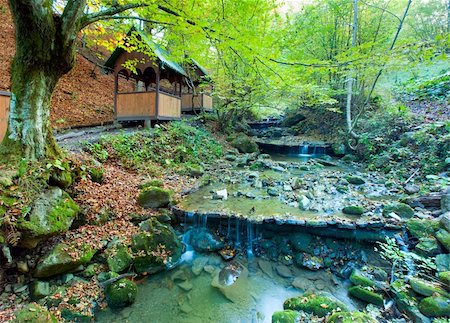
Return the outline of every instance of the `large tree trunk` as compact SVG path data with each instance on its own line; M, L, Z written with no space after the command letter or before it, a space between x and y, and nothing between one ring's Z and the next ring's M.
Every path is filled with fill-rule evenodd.
M16 38L16 53L11 68L12 93L10 107L10 113L7 133L2 145L2 152L29 159L35 160L56 155L58 151L53 138L49 121L51 97L57 83L60 78L71 70L75 63L75 44L78 28L73 28L61 17L53 15L51 2L34 2L19 0L10 0L10 9L14 19Z

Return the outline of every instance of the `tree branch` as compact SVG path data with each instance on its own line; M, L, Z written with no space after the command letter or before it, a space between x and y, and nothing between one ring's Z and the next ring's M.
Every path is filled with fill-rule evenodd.
M133 20L137 20L145 22L158 24L163 25L176 25L173 23L165 22L148 19L135 16L109 16L111 17L106 17L101 20L116 20L114 19L121 20L125 20L129 19Z
M65 46L70 40L74 41L76 39L76 35L79 29L77 29L78 27L79 18L82 17L84 10L86 6L86 0L69 0L67 3L61 16L61 33L63 37L63 42Z

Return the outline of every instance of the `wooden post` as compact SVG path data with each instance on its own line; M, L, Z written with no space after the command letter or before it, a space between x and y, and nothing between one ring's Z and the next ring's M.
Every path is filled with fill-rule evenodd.
M159 114L159 101L160 83L160 70L158 67L158 70L156 74L156 90L155 107L155 116L156 120L158 120Z
M115 82L114 99L114 119L117 120L117 101L118 87L118 83L119 73L115 73Z

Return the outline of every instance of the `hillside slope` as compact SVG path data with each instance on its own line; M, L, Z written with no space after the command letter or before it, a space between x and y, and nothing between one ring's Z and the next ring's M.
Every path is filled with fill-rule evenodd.
M76 67L61 79L52 98L52 106L51 117L52 125L56 128L63 128L99 124L113 121L113 99L114 79L112 75L103 75L99 68L80 55L78 53ZM14 28L7 2L7 0L0 0L0 42L3 46L0 46L0 90L9 91L11 86L10 81L10 65L15 52L15 43Z

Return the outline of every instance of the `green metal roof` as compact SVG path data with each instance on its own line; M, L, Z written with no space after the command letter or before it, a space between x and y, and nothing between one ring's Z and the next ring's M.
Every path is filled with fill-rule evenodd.
M208 73L205 68L198 63L195 59L191 58L191 59L193 63L204 75L204 76L209 77Z
M161 47L152 40L144 33L133 28L132 28L126 36L130 36L132 32L136 32L139 36L150 48L153 51L157 58L160 68L163 69L167 68L171 70L184 76L187 76L187 74L184 70L179 64L175 62L170 59L170 53ZM113 69L117 58L126 50L118 46L107 60L104 65L106 68Z

